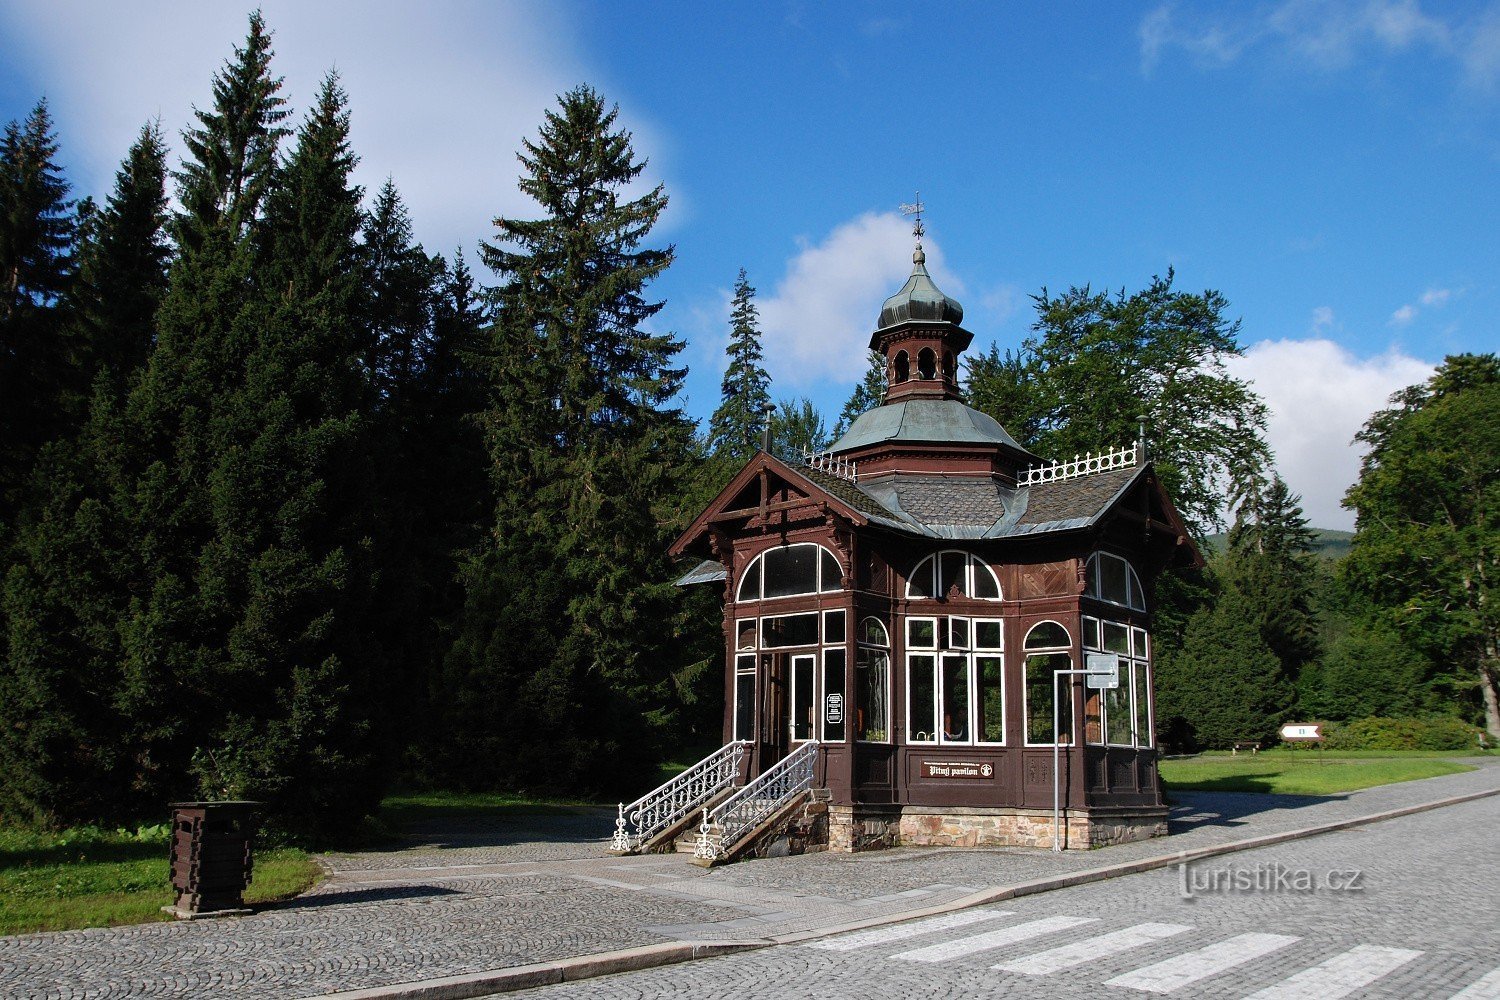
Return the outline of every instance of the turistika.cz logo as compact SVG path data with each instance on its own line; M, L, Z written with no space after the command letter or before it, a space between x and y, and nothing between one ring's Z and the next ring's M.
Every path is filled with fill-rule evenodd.
M1250 867L1195 868L1186 862L1178 866L1180 896L1187 900L1203 895L1226 894L1346 892L1364 892L1364 872L1359 869L1333 869L1323 872L1284 866L1278 863L1262 864Z

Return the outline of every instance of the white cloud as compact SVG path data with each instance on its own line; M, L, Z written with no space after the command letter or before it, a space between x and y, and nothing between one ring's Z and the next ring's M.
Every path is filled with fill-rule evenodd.
M420 238L435 252L490 236L493 216L535 211L516 185L520 139L535 135L544 109L555 106L555 96L586 79L568 24L554 5L514 3L495 5L462 2L337 4L265 0L259 4L273 35L273 71L285 77L284 93L300 121L326 71L336 67L351 101L353 149L363 158L355 177L370 192L391 175L408 203ZM210 80L246 34L246 6L172 2L102 4L76 0L20 0L0 7L0 34L6 36L8 54L48 95L67 156L82 168L71 172L80 192L106 193L115 168L143 122L157 115L175 146L195 104L205 108L211 102ZM620 121L635 131L637 156L656 151L649 127L631 119L627 108Z
M802 391L822 381L854 382L863 374L869 336L877 324L879 304L899 288L911 271L912 236L909 222L894 213L866 213L837 227L818 244L807 244L788 262L786 272L773 291L758 298L766 363L774 382L773 392ZM940 288L957 297L964 286L944 269L942 252L930 236L925 242L927 268Z
M1335 315L1333 309L1328 306L1319 306L1312 309L1310 329L1312 333L1317 334L1324 332L1331 328L1335 322Z
M1354 516L1339 506L1345 491L1357 480L1362 450L1351 442L1373 412L1386 406L1391 392L1429 378L1435 366L1392 349L1382 355L1361 359L1330 339L1264 340L1248 348L1242 357L1231 359L1228 366L1233 375L1252 381L1270 409L1268 439L1276 457L1277 469L1293 491L1302 495L1304 511L1314 526L1350 530Z
M1138 28L1142 70L1146 75L1173 49L1178 49L1199 67L1218 68L1232 64L1250 49L1268 48L1280 52L1309 67L1326 72L1343 69L1368 52L1397 53L1420 48L1460 63L1472 83L1492 84L1500 72L1500 7L1492 6L1478 18L1442 18L1427 14L1418 0L1282 0L1278 3L1252 8L1198 8L1180 18L1175 4L1166 3L1145 14Z
M1393 312L1389 321L1393 325L1405 325L1411 322L1418 313L1418 309L1413 305L1408 303L1403 305Z
M1430 288L1421 295L1420 300L1424 306L1439 307L1447 303L1452 295L1452 290L1445 288Z

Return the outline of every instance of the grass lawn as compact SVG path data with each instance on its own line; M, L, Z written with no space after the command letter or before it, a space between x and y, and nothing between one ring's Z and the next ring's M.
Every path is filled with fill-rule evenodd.
M539 799L508 793L427 791L393 794L382 800L379 818L388 835L398 835L403 828L429 819L456 816L503 817L513 815L553 815L574 813L581 807L597 807L601 803L570 799Z
M88 829L67 831L60 834L0 829L0 934L69 929L172 919L158 909L174 901L168 874L167 846L168 828L164 825L130 833ZM285 848L256 852L253 883L245 893L247 903L263 903L298 896L318 880L322 872L304 851Z
M1472 766L1446 759L1456 755L1424 752L1329 752L1321 756L1315 751L1284 751L1272 750L1253 755L1243 753L1237 756L1222 753L1161 760L1159 768L1166 791L1185 790L1251 792L1304 795L1328 795L1381 785L1473 770Z

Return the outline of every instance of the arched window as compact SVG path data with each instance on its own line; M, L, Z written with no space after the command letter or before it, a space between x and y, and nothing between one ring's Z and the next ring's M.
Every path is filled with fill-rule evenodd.
M923 379L934 379L936 372L936 354L931 348L923 348L918 355L918 367L919 377Z
M957 550L946 550L923 559L908 577L906 596L910 598L944 598L956 585L960 596L985 600L1000 600L1002 595L998 580L989 566L971 554Z
M909 355L904 350L897 353L895 357L894 364L895 371L894 380L897 384L907 381L910 376L910 368Z
M1129 562L1122 558L1105 552L1095 552L1087 562L1086 595L1096 599L1142 611L1146 610L1144 589L1138 576Z
M862 741L885 742L889 741L889 712L890 662L888 631L884 622L874 617L867 617L860 622L856 635L858 642L855 679L855 738Z
M814 543L800 543L770 549L756 557L744 571L735 599L741 602L803 595L840 590L842 585L842 569L835 556L827 549Z
M1071 637L1062 625L1054 621L1044 621L1036 624L1028 631L1023 644L1025 651L1025 707L1027 744L1052 744L1054 740L1054 699L1060 687L1062 696L1060 723L1061 735L1057 742L1071 744L1074 727L1073 705L1070 683L1074 675L1055 676L1057 671L1072 669Z

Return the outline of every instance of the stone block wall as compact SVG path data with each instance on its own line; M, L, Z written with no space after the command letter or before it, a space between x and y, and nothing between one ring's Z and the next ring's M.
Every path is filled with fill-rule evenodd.
M828 849L845 853L895 846L978 847L1007 846L1047 849L1053 846L1051 810L1016 809L992 810L964 808L831 806L828 818ZM1065 814L1062 832L1064 847L1076 850L1142 840L1167 834L1166 809L1125 812L1093 813L1072 809Z

